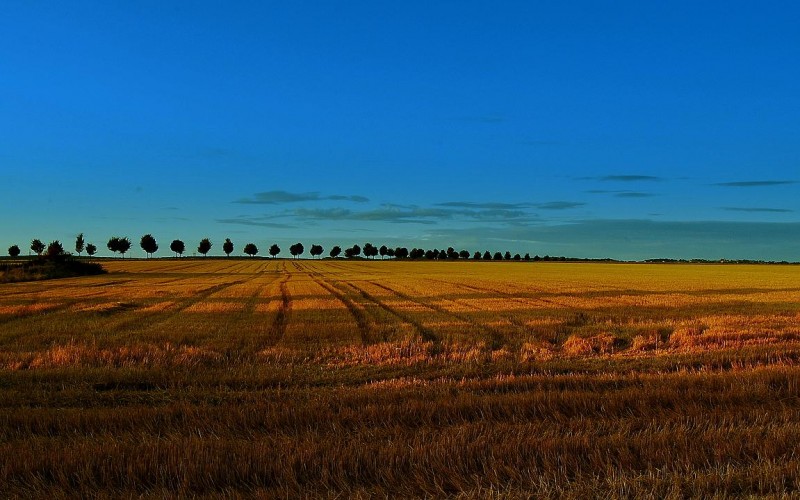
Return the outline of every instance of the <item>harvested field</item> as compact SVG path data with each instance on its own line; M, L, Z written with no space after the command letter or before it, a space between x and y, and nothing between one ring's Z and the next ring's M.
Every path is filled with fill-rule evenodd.
M778 496L800 492L800 266L471 262L396 262L239 259L104 260L108 275L0 285L0 496L315 496L597 497Z

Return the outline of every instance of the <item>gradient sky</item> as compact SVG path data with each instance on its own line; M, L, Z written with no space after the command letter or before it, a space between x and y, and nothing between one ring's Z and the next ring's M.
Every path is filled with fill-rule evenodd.
M25 253L32 238L63 240L70 248L78 231L108 255L105 243L111 235L130 236L137 257L139 236L152 232L166 256L170 240L181 237L192 249L204 235L214 240L217 255L226 236L240 249L252 240L263 252L270 243L380 244L627 259L665 257L800 260L800 4L793 2L467 2L154 2L47 2L9 0L0 7L0 197L2 249L18 243Z

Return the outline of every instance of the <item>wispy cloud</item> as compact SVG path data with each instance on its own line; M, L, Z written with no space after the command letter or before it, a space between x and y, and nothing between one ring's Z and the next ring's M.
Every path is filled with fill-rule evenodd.
M746 212L757 213L761 212L768 213L793 213L794 210L778 208L752 207L720 207L722 210L738 212Z
M457 201L437 203L435 206L446 207L463 208L477 210L523 210L532 208L536 208L546 210L562 210L576 208L587 204L583 202L565 201L556 201L537 203L516 203L494 202L479 202Z
M406 206L387 204L371 210L358 211L342 208L300 208L287 212L282 216L291 216L301 219L326 220L342 221L342 220L399 223L434 224L444 220L466 220L486 222L509 222L529 219L532 215L523 210L502 208L474 209Z
M643 198L657 196L653 193L637 191L615 190L608 190L594 189L592 190L583 191L586 193L593 194L610 194L616 197L621 198Z
M714 186L729 187L765 187L781 185L786 185L797 184L799 181L791 180L756 180L752 181L741 181L731 182L715 183Z
M270 222L261 218L255 217L241 216L231 218L217 219L216 222L222 224L231 224L279 229L294 229L298 226L281 223Z
M515 203L493 202L480 202L458 201L450 201L452 202L437 203L436 206L478 209L519 209L528 208L533 205L529 203Z
M294 193L281 190L258 192L251 196L238 199L233 203L246 204L262 204L269 205L316 201L332 200L337 201L348 201L360 203L364 203L369 201L367 197L356 195L322 195L318 192Z
M537 208L545 210L564 210L576 208L587 205L583 202L559 201L554 201L552 202L540 203L535 205Z

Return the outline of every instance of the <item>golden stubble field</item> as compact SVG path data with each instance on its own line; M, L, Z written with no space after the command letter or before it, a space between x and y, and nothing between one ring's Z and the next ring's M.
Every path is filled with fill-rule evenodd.
M394 262L237 259L104 260L109 275L0 285L0 493L4 496L352 496L575 497L784 495L798 492L800 431L800 266L455 262Z

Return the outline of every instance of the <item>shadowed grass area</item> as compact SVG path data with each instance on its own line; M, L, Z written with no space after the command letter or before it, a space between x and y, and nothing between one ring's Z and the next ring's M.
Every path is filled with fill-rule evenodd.
M797 268L785 266L663 266L430 263L231 261L108 261L109 274L52 281L4 284L0 296L0 497L256 496L269 497L410 497L539 498L769 496L791 495L798 490L800 433L800 291L786 284L799 278Z
M102 274L106 272L100 264L78 260L65 256L61 256L54 258L41 258L13 264L0 264L0 283L8 283L54 279Z

